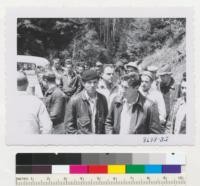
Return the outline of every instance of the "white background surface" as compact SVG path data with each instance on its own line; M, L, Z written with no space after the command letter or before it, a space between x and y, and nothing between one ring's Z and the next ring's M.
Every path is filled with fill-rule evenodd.
M185 152L187 157L187 176L188 186L199 186L200 166L200 126L200 118L197 117L200 115L200 82L200 44L200 1L196 0L70 0L0 0L0 71L0 85L1 89L0 94L0 185L5 186L15 186L15 154L18 152L97 152L122 152L126 153L145 152L159 152ZM11 6L20 7L26 6L31 7L57 7L55 8L64 7L82 7L86 6L91 7L105 7L109 6L124 7L152 7L156 8L163 7L189 6L194 8L194 40L193 44L194 56L194 60L190 63L194 63L195 101L195 130L195 145L191 146L153 147L145 147L127 146L123 147L111 146L104 147L88 146L52 146L48 147L40 146L5 146L5 115L6 111L5 107L6 99L5 90L6 82L5 59L5 24L6 26L5 17L5 12L6 8Z

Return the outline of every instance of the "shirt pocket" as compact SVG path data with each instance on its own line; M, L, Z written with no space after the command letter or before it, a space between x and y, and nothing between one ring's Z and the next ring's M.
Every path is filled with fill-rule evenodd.
M84 127L90 125L91 121L90 123L90 118L88 117L81 117L77 119L78 125L81 125L79 126Z

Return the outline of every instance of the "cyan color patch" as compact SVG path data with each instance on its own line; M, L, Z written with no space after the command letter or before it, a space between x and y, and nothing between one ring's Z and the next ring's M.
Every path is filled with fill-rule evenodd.
M162 165L145 165L145 173L162 173Z

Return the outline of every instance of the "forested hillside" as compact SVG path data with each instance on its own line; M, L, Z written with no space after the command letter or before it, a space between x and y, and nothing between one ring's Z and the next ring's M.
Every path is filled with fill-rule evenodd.
M19 18L17 26L18 36L17 34L18 48L18 54L25 55L31 55L45 57L51 61L53 58L58 57L63 61L67 58L71 58L75 64L75 62L82 62L84 61L93 64L98 60L104 63L114 63L119 60L130 61L139 60L143 66L150 64L158 64L159 67L166 63L176 63L176 66L184 66L185 62L185 30L186 20L183 18L128 18L108 18L63 18L59 19Z

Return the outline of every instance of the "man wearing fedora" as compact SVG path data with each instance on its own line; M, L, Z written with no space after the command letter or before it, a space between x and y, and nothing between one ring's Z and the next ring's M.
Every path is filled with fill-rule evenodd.
M96 91L98 85L99 77L96 71L97 70L87 70L83 72L82 76L82 80L84 88L81 92L76 95L73 96L67 105L66 110L65 119L65 123L66 133L69 134L104 134L105 132L105 127L104 125L106 118L108 110L107 103L105 96L104 96Z
M166 66L162 67L158 73L160 80L160 82L158 84L158 89L162 92L165 103L167 118L166 116L167 120L170 113L170 112L173 108L173 106L177 99L178 95L178 86L175 81L173 77L172 76L171 66L169 65L164 65Z

